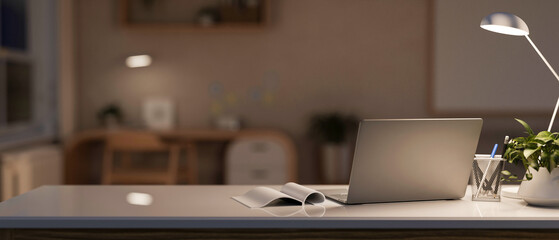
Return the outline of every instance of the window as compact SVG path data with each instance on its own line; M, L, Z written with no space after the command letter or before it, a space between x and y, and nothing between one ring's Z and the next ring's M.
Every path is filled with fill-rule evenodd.
M56 0L0 0L0 149L5 147L41 139L53 138L55 134L57 112L56 108L57 48L56 36L57 32L56 10L57 6Z

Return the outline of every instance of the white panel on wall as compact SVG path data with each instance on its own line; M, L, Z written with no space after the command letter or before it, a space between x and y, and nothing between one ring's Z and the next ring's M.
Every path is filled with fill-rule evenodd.
M1 200L3 201L41 186L44 185L57 185L62 184L62 152L60 146L54 145L40 145L25 148L7 151L0 154L1 172L1 186L0 184Z
M551 114L559 92L559 83L524 37L510 36L489 32L478 27L482 18L493 12L510 12L522 18L530 29L531 38L554 68L559 69L559 31L556 30L559 25L559 15L555 14L559 6L559 1L545 0L524 1L520 0L445 0L434 2L434 77L432 87L432 108L439 113L547 113Z

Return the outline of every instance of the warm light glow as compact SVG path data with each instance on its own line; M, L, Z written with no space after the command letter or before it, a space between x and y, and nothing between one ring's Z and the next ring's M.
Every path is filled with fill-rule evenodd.
M523 36L528 35L528 32L524 31L524 30L511 27L496 25L481 25L480 27L489 31L490 31L503 34L518 36Z
M144 67L151 65L152 60L151 56L147 55L139 55L135 56L131 56L126 59L126 65L131 68Z
M129 204L136 205L146 206L151 205L153 201L153 197L149 194L145 193L131 192L132 193L128 193L126 199Z

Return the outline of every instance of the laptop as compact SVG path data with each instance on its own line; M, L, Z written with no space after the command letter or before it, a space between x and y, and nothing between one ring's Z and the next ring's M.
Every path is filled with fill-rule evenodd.
M483 120L479 118L468 118L464 119L400 119L364 120L360 122L350 178L348 187L341 189L320 190L330 199L346 204L429 200L452 199L462 198L465 193L482 126Z

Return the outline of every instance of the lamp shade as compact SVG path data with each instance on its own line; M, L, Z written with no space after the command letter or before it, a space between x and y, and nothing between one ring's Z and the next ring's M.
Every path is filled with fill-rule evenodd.
M483 18L481 22L480 27L489 31L504 34L518 36L525 36L529 34L529 30L527 25L522 19L515 15L510 13L502 12L495 12L497 13L492 13Z

